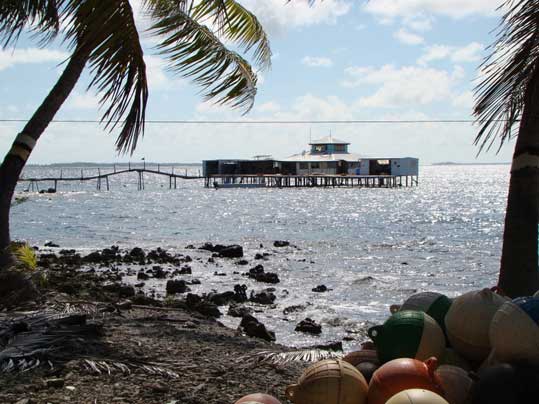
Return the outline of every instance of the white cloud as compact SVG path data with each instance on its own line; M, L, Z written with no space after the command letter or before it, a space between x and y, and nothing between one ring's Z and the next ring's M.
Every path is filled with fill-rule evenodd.
M91 94L74 92L70 96L67 101L66 108L70 109L93 110L97 110L99 107L99 100L97 96Z
M4 50L0 49L0 71L14 66L20 64L36 64L52 62L60 63L68 58L70 54L69 53L53 50L34 48L27 48L25 49L8 49Z
M151 90L175 90L184 86L185 85L185 81L171 75L167 74L166 70L167 66L167 61L160 57L149 55L145 55L144 58L146 64L148 84Z
M448 59L455 63L470 62L476 62L480 60L482 56L481 54L484 49L484 45L477 42L473 42L469 44L461 47L445 45L434 45L427 47L425 52L418 60L418 64L424 66L433 61Z
M405 29L401 28L399 31L395 32L393 36L399 41L402 43L409 45L418 45L424 42L424 38L421 36L410 32Z
M421 15L429 14L447 16L455 18L460 18L472 15L483 15L488 16L495 15L497 7L501 4L503 0L399 0L371 0L363 6L364 10L384 20L392 20L396 18L412 18Z
M317 57L305 56L301 61L301 63L307 66L312 67L331 67L333 64L332 60L328 58L324 57Z
M424 32L428 31L432 29L433 18L432 16L428 16L422 13L417 14L412 16L408 16L404 17L402 23L407 27L415 31Z
M466 109L471 111L474 105L474 96L472 92L470 91L466 91L462 93L455 96L452 101L452 105L457 108L459 108Z
M342 84L348 87L354 87L366 85L375 85L379 88L372 94L359 99L358 104L362 107L380 107L384 108L414 105L424 105L448 99L453 97L453 86L462 79L463 69L456 66L453 72L431 68L412 66L406 66L398 68L392 65L385 65L378 69L370 67L352 67L345 70L350 79Z
M281 107L278 103L273 101L271 101L261 104L256 107L255 106L255 111L263 113L271 112L275 112L280 111Z
M334 24L340 16L347 14L351 9L351 2L344 0L330 0L318 1L310 6L308 0L296 0L289 2L282 0L240 0L239 2L258 17L266 31L270 34L281 34L292 28L295 28L318 24Z

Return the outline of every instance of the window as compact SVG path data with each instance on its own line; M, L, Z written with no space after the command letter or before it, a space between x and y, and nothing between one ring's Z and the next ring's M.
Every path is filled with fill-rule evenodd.
M303 163L299 163L299 169L302 170L307 170L308 168L308 163L302 162Z
M326 145L315 145L313 149L315 153L316 152L325 152L327 150Z
M318 169L320 168L320 164L318 162L314 162L312 163L311 164L311 169Z
M334 147L335 152L346 152L346 145L344 144L335 144Z

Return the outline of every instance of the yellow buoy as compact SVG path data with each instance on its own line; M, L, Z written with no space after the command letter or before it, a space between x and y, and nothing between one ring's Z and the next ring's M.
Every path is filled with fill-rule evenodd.
M286 395L289 400L296 404L365 404L367 400L368 385L363 375L351 364L341 360L328 359L316 363L307 368L299 379L297 384L286 387Z
M479 362L485 359L488 355L491 349L489 337L489 330L491 321L496 312L507 299L493 292L489 289L469 292L456 298L449 309L445 318L446 332L451 346L462 356L471 361Z
M466 371L456 366L446 365L441 365L435 370L435 374L442 388L444 397L448 402L450 404L466 404L470 402L471 398L471 390L474 382Z
M437 394L433 392L428 390L418 389L408 389L400 392L390 398L385 404L449 404L444 398Z

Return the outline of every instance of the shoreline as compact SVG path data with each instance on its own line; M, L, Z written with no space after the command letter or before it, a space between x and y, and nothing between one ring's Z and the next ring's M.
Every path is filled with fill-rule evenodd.
M105 249L82 256L73 250L63 250L54 247L58 254L39 249L39 268L48 274L42 301L0 313L0 324L14 321L23 323L45 312L72 319L84 317L84 325L98 328L100 334L69 352L70 359L55 360L52 354L50 363L44 362L31 371L0 372L0 401L7 403L38 403L67 401L77 403L182 403L191 404L232 402L249 393L265 392L284 400L284 388L296 379L304 368L305 363L291 361L278 364L260 361L259 352L283 352L291 350L282 345L245 335L245 328L242 332L224 326L212 313L186 303L186 299L169 299L159 300L141 293L134 293L135 287L121 284L117 261L111 256L134 262L141 259L141 249L134 248L127 252L111 249ZM190 258L171 255L160 249L146 252L145 265L152 264L152 271L158 271L155 267L168 264L185 271ZM211 296L205 295L202 299L211 302Z

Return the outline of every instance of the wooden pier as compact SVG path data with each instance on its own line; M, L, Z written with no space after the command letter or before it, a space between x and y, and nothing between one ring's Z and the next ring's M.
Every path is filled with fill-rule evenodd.
M49 192L57 192L59 182L82 182L95 181L97 190L105 189L109 192L110 188L109 178L115 176L131 173L136 173L138 177L137 186L139 191L145 189L145 181L144 174L150 174L168 177L169 181L169 188L177 189L177 179L185 180L200 179L205 178L199 175L188 175L187 170L182 174L175 171L173 166L170 171L163 171L159 165L153 168L147 168L145 164L141 167L133 167L129 164L126 168L117 169L115 165L109 169L112 171L102 172L102 168L85 168L88 170L97 171L97 173L85 175L84 169L80 169L80 176L63 176L63 170L60 170L59 176L55 177L46 177L32 178L22 177L17 181L29 183L26 191L44 191L39 188L39 183L51 183L53 187L49 188Z
M348 187L371 188L390 188L418 186L418 176L376 175L214 175L205 177L205 187L223 188L246 187L244 188L259 187L286 188L311 187Z

